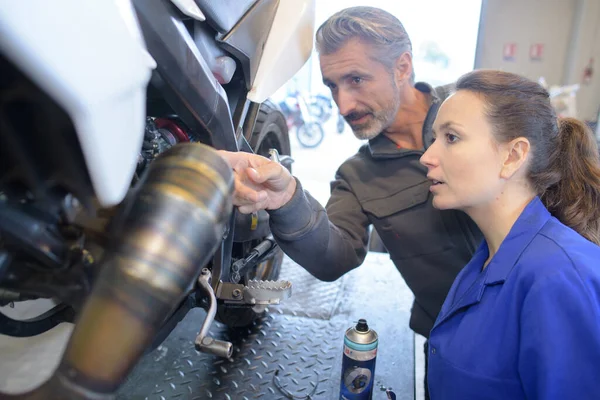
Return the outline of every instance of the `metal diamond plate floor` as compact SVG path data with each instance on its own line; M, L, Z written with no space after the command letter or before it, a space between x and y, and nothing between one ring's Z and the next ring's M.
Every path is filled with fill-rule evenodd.
M119 391L117 398L121 400L138 399L148 400L189 399L193 400L208 399L246 400L257 399L288 399L278 387L299 399L338 399L344 330L360 318L366 318L379 335L379 351L375 375L376 389L372 399L386 399L385 388L392 387L399 400L414 400L414 340L408 324L412 295L386 254L370 253L363 265L335 282L320 282L287 258L280 277L293 282L293 296L283 304L271 308L265 317L255 323L251 328L230 330L221 324L214 324L211 333L214 337L229 340L234 344L234 353L230 359L222 359L196 352L193 342L204 316L204 311L199 309L191 311L159 348L145 356Z

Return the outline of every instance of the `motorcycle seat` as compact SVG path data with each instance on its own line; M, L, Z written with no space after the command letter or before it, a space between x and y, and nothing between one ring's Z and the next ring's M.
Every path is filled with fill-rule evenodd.
M224 34L230 31L243 16L258 0L194 0L205 16L208 23L216 30L220 33Z

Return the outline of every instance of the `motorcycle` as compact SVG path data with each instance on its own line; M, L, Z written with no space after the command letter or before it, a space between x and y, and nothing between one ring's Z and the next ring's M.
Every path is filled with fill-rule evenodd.
M322 94L318 94L311 97L309 101L309 108L310 114L316 118L322 124L328 121L331 117L333 113L333 102L331 97ZM337 133L342 134L344 130L345 126L345 121L342 115L338 111L337 116L336 127Z
M310 113L322 123L327 122L331 117L333 110L333 103L330 97L326 96L322 94L319 94L310 96L309 105L308 105Z
M76 323L58 368L47 382L22 395L0 394L1 398L52 399L110 398L144 353L159 345L192 307L204 307L208 313L195 340L196 350L230 358L233 345L209 336L209 329L215 318L231 327L248 325L270 306L290 296L292 283L277 280L283 256L269 232L267 212L244 215L236 213L231 203L234 174L216 150L243 151L264 155L290 168L290 145L286 121L278 107L267 99L302 67L312 52L315 0L161 0L67 1L52 4L41 1L11 2L0 13L0 334L23 337L44 333L63 321ZM25 320L7 315L25 301L51 300L49 309L37 317Z
M295 129L298 141L304 148L315 148L320 145L324 138L324 130L321 122L318 117L314 116L311 112L310 106L299 91L294 91L289 93L279 104L282 111L285 116L287 125L289 130Z

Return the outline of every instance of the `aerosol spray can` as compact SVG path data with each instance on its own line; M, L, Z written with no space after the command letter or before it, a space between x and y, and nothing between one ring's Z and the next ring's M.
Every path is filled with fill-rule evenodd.
M376 332L368 327L366 319L360 319L356 325L347 329L344 338L344 348L342 364L342 370L340 394L340 400L370 400L372 397L374 382L374 376L378 342L378 337Z

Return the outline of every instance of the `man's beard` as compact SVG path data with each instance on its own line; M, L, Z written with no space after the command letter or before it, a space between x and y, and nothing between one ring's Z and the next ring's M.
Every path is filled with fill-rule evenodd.
M398 90L395 87L394 92L394 96L391 103L390 102L386 108L376 112L369 110L354 111L344 117L352 129L355 136L361 140L369 140L374 138L391 126L399 110L400 102ZM368 116L366 122L358 124L352 122L365 116Z

